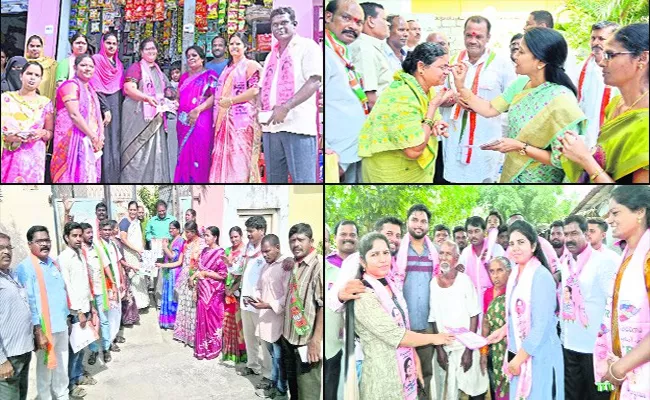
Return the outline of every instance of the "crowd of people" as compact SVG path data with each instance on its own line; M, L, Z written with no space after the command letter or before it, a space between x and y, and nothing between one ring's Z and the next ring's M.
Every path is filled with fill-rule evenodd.
M540 233L518 213L506 220L495 210L486 219L473 215L452 231L442 223L429 230L434 216L424 204L413 205L407 212L405 221L388 213L361 239L356 221L342 220L332 229L336 250L326 249L326 310L325 399L336 399L339 383L345 383L345 398L376 399L485 399L489 391L490 399L650 399L650 186L618 186L611 194L606 220L573 214L551 224L550 235ZM604 243L610 226L615 243Z
M235 226L229 229L230 247L221 247L222 232L217 226L199 227L194 209L187 210L183 227L168 211L163 200L157 203L157 214L145 222L145 209L134 201L128 204L128 214L119 222L110 220L104 203L97 203L95 217L83 222L75 222L70 214L71 202L66 200L63 230L64 250L52 258L53 239L45 226L33 226L26 233L30 255L13 266L11 238L0 232L0 397L4 400L25 400L27 395L29 366L33 350L36 354L36 380L39 399L83 398L87 393L83 385L94 385L98 381L84 369L85 353L89 366L100 362L107 366L125 341L124 326L139 325L141 311L157 308L160 329L172 330L174 339L193 349L197 360L221 359L234 363L238 374L262 376L255 393L262 398L320 399L323 325L323 261L313 244L313 233L309 224L299 223L290 228L288 238L292 256L283 255L278 236L267 233L267 224L262 216L252 216L244 224L249 243L244 243L242 228ZM75 352L69 335L77 322L84 329L93 329L98 340ZM152 275L143 273L145 248L161 249Z
M422 44L420 23L397 15L387 15L382 5L374 2L358 3L354 0L332 0L326 7L325 89L326 93L326 162L329 182L399 183L403 182L436 183L536 183L579 182L611 183L649 182L648 104L649 68L648 23L637 23L622 27L613 22L603 21L592 25L590 43L591 55L579 65L562 35L554 29L553 16L546 10L533 11L528 17L522 34L515 35L510 42L510 58L490 45L492 22L478 14L465 20L462 40L465 48L456 55L450 54L449 39L441 32L430 33Z
M260 155L263 147L267 183L287 183L290 176L293 183L315 183L317 179L317 112L316 95L322 80L322 51L317 43L296 33L297 20L293 8L280 6L271 12L270 23L276 42L262 67L259 63L246 57L249 46L247 37L239 31L228 38L217 36L212 41L213 60L207 62L205 49L195 45L185 49L187 67L182 75L180 65L173 65L169 79L157 63L158 47L153 38L146 38L139 43L140 60L125 70L120 60L116 33L110 31L102 36L97 54L91 55L88 38L79 32L70 39L72 54L58 62L44 55L44 40L35 34L27 39L25 55L11 57L2 68L2 182L51 183L134 183L143 181L157 183L203 183L260 182ZM175 146L169 146L167 135L177 137ZM51 163L45 152L52 152Z

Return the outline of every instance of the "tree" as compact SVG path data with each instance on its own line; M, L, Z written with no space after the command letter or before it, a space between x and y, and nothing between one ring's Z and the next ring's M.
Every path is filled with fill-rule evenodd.
M148 188L143 186L138 190L138 194L145 208L149 211L149 215L152 216L156 215L156 203L159 198L159 187L156 185L153 194Z

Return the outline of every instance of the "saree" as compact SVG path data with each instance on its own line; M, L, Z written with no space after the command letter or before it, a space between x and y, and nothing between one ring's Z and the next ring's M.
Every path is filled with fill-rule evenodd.
M366 120L359 135L358 155L363 159L362 166L363 182L394 183L398 182L427 183L433 182L438 145L434 136L430 137L422 155L416 160L409 159L404 153L404 149L418 146L423 143L425 135L421 124L425 117L430 99L436 94L432 87L428 95L413 76L401 70L395 73L393 83L385 89ZM440 114L436 111L435 120L441 119Z
M567 130L574 130L580 135L584 135L586 131L586 117L579 107L576 98L568 88L550 82L546 82L536 88L524 89L530 79L526 75L515 80L502 95L492 100L491 104L494 108L502 113L508 110L508 120L507 137L515 139L537 148L551 151L551 165L546 165L516 151L506 153L500 183L561 183L565 176L562 166L561 144L559 140Z
M45 169L46 143L41 140L10 146L2 141L2 146L7 148L2 150L1 163L1 183L44 183ZM51 101L46 97L37 95L33 100L28 100L20 96L18 92L5 92L0 99L0 120L3 135L21 132L33 131L44 128L46 115L54 113Z
M195 347L196 308L196 286L190 288L189 281L198 268L199 258L204 245L200 239L196 238L195 240L185 243L184 252L183 268L178 277L175 288L178 294L178 305L174 330L174 339L178 340L191 347Z
M209 97L214 95L214 89L216 85L217 75L214 71L208 70L190 76L187 72L180 77L179 90L180 95L177 121L178 159L176 165L174 179L174 183L208 183L211 163L211 154L214 140L213 117L213 108L207 109L200 113L194 125L188 125L188 114L195 108L206 101Z
M101 138L105 137L98 97L91 85L82 82L76 77L65 82L58 88L56 103L57 112L54 135L54 147L51 165L52 179L54 183L98 183L101 175L101 158L97 158L91 143L85 134L75 126L65 105L67 101L78 101L80 114L87 122L91 130L95 132Z
M198 271L204 271L215 272L221 276L221 281L210 277L197 280L197 296L195 345L194 354L197 359L212 359L218 356L222 348L223 325L225 294L225 279L227 275L227 266L221 258L225 253L223 248L210 249L206 247L202 253L198 265Z
M154 108L133 99L125 95L121 117L122 126L121 135L121 156L120 183L138 183L142 182L163 183L170 183L169 154L167 144L167 135L165 127L165 115L156 113ZM167 77L161 73L158 66L151 67L143 73L142 63L135 63L126 71L125 82L137 83L138 89L144 93L154 93L157 100L162 100L164 90L169 84Z
M592 150L592 154L602 169L618 183L631 183L632 174L637 170L649 168L649 117L647 108L627 111L613 119L612 116L622 97L617 95L610 103L605 111L605 122L602 126L596 145ZM590 182L589 174L585 172L583 168L576 163L566 160L563 164L569 181L573 182L586 183Z
M37 61L43 68L43 73L41 82L38 89L40 95L44 96L51 100L55 100L56 88L56 83L55 79L57 67L57 62L53 58L45 56L41 53L40 58L30 58L27 51L28 42L25 45L25 58L29 61ZM45 42L43 38L39 36L43 45L43 53L45 46Z
M492 367L490 371L490 384L495 394L495 400L507 400L509 397L509 383L502 368L506 352L506 337L500 342L490 345L489 354L491 361ZM492 296L493 290L486 290L484 299L487 306L487 310L485 317L489 327L489 334L502 327L505 323L505 293L493 298L488 298Z
M223 339L222 360L227 361L233 361L234 363L247 362L246 348L243 333L239 296L231 295L226 295L225 300L223 327ZM235 280L243 275L242 262L242 255L241 250L244 245L240 245L236 250L229 246L224 253L234 259L233 265L228 270L228 275L226 281L226 287L232 290Z
M58 62L55 73L55 82L57 83L65 81L74 78L75 74L74 64L76 56L71 54L70 56Z
M175 268L166 268L162 269L162 290L159 323L160 327L164 329L173 329L176 321L176 315L178 304L175 298L174 287L180 271L181 267ZM179 234L172 242L169 246L170 250L174 253L174 257L165 256L164 263L171 263L177 261L183 249L185 241Z
M257 118L256 99L244 103L234 104L228 109L220 107L217 100L223 97L234 97L259 84L261 66L252 60L244 59L234 65L228 65L219 78L215 94L214 114L215 138L209 177L209 181L213 183L260 183L259 170L257 166L260 154L262 133ZM251 74L250 69L255 69Z
M148 308L150 299L148 292L148 285L146 277L139 270L131 274L126 279L130 281L130 286L138 309ZM121 225L124 224L124 220L128 221L127 239L129 242L139 246L142 242L142 233L137 219L132 221L125 217ZM124 256L127 263L132 266L139 268L140 266L140 256L138 253L127 246L124 246Z
M129 276L129 270L125 269L124 276L121 277L124 287L124 294L121 300L122 311L121 318L122 325L132 325L138 323L140 319L139 315L139 311L133 291L131 280ZM117 237L115 242L126 261L125 247Z

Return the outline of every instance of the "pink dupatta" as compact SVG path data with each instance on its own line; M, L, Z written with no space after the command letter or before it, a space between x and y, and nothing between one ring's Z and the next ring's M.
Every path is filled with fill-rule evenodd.
M388 292L382 284L375 278L365 273L363 279L371 286L379 300L385 312L392 316L397 325L408 330L410 329L407 306L402 294L390 280L386 280L395 298L394 302ZM413 400L417 399L417 377L415 373L408 375L404 367L410 360L415 371L415 353L413 348L409 347L398 347L396 350L396 356L398 368L404 392L404 400ZM395 302L403 312L403 315L396 307Z
M287 45L282 54L279 54L280 50L280 43L278 42L273 48L267 60L265 67L263 78L263 86L260 94L261 100L262 110L267 111L271 111L271 88L276 71L279 67L279 75L276 82L275 105L282 105L295 95L295 90L294 65L289 49L295 41L293 40Z
M390 270L395 272L392 275L392 281L402 287L405 279L408 256L408 252L410 245L410 234L408 234L403 237L397 254L395 258L395 266ZM433 267L432 279L433 278L439 275L440 267L438 252L428 236L424 235L425 246L429 249L429 259L432 261Z
M480 256L474 253L473 245L468 246L466 250L468 254L466 258L466 272L472 281L478 293L480 299L482 299L485 291L493 286L491 279L485 265L491 260L493 247L496 243L498 235L498 228L493 228L488 231L488 236L483 243L482 253Z
M579 283L579 277L584 267L591 257L593 248L587 243L586 249L577 256L577 261L572 258L574 257L568 257L567 264L569 272L569 276L566 282L566 287L571 287L571 297L568 301L564 300L559 303L569 307L562 307L562 318L566 321L575 321L577 316L584 327L588 327L588 319L585 308L584 301ZM574 311L571 313L566 312L569 309Z
M157 93L153 80L153 78L149 64L143 59L138 63L140 64L143 83L143 92L148 95L154 97L160 104L164 97L164 86L162 89L161 93ZM156 107L152 106L145 102L142 102L143 108L144 118L146 122L153 120L157 114ZM165 86L165 77L157 63L154 63L155 73L158 74L161 85Z
M104 41L104 37L102 37L99 53L92 56L96 67L90 82L96 91L105 94L112 94L120 90L123 84L123 78L124 68L116 52L113 57L115 65L112 64L105 48Z

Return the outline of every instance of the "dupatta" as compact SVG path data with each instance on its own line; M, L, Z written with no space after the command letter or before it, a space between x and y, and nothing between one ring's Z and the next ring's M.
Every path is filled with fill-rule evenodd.
M25 45L24 57L29 61L37 61L43 68L43 74L41 82L39 86L39 94L47 97L52 100L54 100L56 89L56 84L55 79L57 64L56 60L50 57L44 56L45 46L45 41L42 36L38 35L43 45L40 57L34 59L28 56L28 42Z
M106 51L104 43L105 35L101 40L99 53L92 56L96 66L95 71L90 82L96 91L107 94L112 94L120 90L123 85L123 80L124 68L116 52L113 56L114 65L111 61Z

